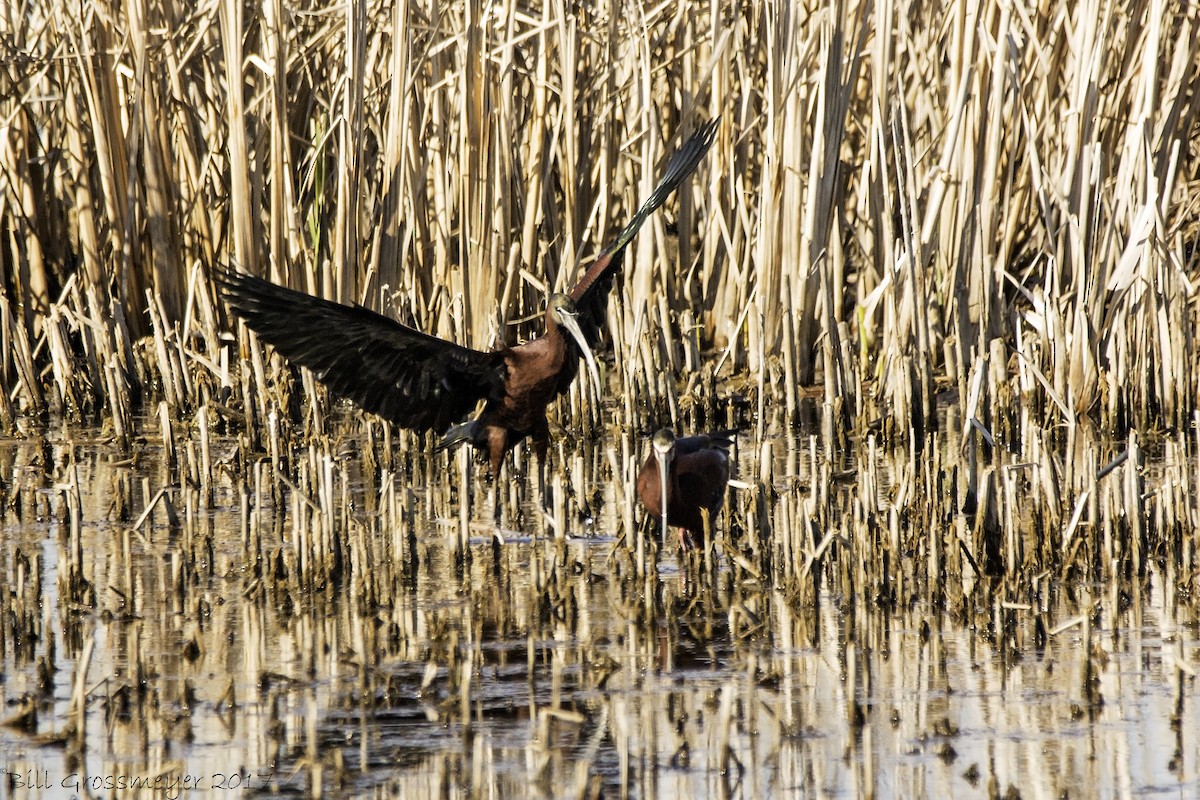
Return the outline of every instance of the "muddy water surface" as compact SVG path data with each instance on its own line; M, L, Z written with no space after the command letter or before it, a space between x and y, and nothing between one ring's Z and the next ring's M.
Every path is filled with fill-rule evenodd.
M1125 581L1091 580L1085 571L1028 569L1003 579L986 579L940 555L953 591L911 580L892 595L859 596L828 576L859 530L844 525L815 564L811 592L775 579L771 560L719 545L713 572L681 562L669 545L651 576L638 577L619 522L629 507L606 477L589 484L591 515L570 513L565 537L558 539L532 510L508 522L503 545L491 537L485 486L477 486L468 556L455 551L457 496L439 497L411 476L385 478L408 499L387 533L375 527L383 502L379 481L329 459L335 492L307 485L301 468L272 496L244 478L235 440L213 440L209 471L197 482L163 462L161 447L147 440L132 460L91 431L49 431L0 442L2 621L0 799L78 797L885 797L1200 797L1200 720L1195 673L1200 657L1195 575L1170 556L1147 559L1144 574ZM811 480L780 447L768 486L733 491L723 531L783 531L796 523L779 498ZM341 564L323 581L305 560L321 549L298 543L325 502L331 527L348 545L327 555ZM901 562L931 558L901 519ZM862 484L830 487L828 503L850 503ZM144 509L165 486L174 520L161 500L135 530ZM743 475L764 474L750 459L759 448L743 447Z

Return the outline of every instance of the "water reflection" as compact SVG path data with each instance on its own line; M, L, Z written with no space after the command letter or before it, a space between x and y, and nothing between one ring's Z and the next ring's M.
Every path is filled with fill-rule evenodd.
M612 454L572 457L566 536L557 538L530 500L508 522L519 534L498 545L489 534L486 486L431 488L420 471L395 477L317 454L293 453L292 486L277 486L231 441L219 442L210 510L186 458L174 472L148 440L135 463L101 441L76 433L0 442L4 508L0 541L4 717L0 798L90 796L600 797L963 796L1192 796L1200 793L1195 667L1199 661L1193 554L1157 553L1126 581L1093 581L1091 572L1033 564L1040 542L1001 542L1000 559L1024 552L1032 568L991 579L971 567L972 517L935 508L919 513L900 496L925 484L954 487L953 467L862 449L849 482L829 479L810 440L741 447L740 475L750 487L735 494L722 529L740 532L711 575L688 568L667 545L654 575L642 576L624 542L634 541L632 500L607 476ZM1000 514L1038 483L1021 464L997 473ZM1145 472L1146 491L1162 495L1188 464L1165 459ZM465 554L456 535L457 497L466 490L477 496ZM168 489L143 525L130 529L162 488Z

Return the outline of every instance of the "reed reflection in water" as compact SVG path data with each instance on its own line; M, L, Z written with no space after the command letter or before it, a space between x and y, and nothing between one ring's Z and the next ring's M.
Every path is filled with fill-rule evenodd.
M655 555L651 523L639 533L630 493L609 476L640 464L636 434L617 447L560 451L557 522L539 517L531 487L514 488L520 502L501 543L493 536L486 487L471 473L464 484L431 481L438 467L402 452L387 470L378 438L346 421L337 440L316 439L278 459L254 457L236 437L191 438L173 467L149 438L131 461L92 431L47 431L0 443L4 482L0 643L3 647L2 799L104 794L136 781L179 796L568 797L991 796L1189 796L1200 790L1195 666L1200 658L1192 558L1187 531L1168 511L1194 490L1181 442L1118 465L1094 485L1095 516L1048 530L1036 462L1013 459L980 476L974 510L954 502L972 479L947 446L920 459L863 445L837 466L809 438L739 443L739 480L722 517L714 571L681 562L670 538ZM1124 471L1138 462L1144 509L1140 570L1120 542ZM978 572L988 525L998 526L1001 575ZM1085 440L1083 463L1108 464L1128 445ZM639 569L637 542L650 549L648 570ZM1091 562L1107 545L1116 549L1108 565Z

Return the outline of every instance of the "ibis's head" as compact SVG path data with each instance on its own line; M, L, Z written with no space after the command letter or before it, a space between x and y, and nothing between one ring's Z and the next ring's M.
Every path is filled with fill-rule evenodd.
M597 366L592 352L585 336L578 322L578 312L574 302L567 294L555 293L549 297L547 308L547 316L551 322L566 330L576 342L587 363L593 380L598 390L601 386Z
M671 464L674 458L675 438L673 431L667 428L661 428L652 437L652 447L658 466L661 494L661 514L664 538L668 529L668 509L670 498L670 476Z

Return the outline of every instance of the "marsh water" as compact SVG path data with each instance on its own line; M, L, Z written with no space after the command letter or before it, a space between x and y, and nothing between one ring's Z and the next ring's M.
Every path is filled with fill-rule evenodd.
M814 564L811 591L798 590L727 544L730 531L778 537L798 523L781 499L810 481L805 437L777 441L764 471L761 442L738 448L742 484L732 490L710 567L683 560L669 539L649 574L636 571L623 521L633 505L603 468L604 453L566 458L588 513L570 512L560 533L541 519L531 492L495 537L486 484L474 477L466 553L457 545L463 494L431 483L435 468L362 476L334 451L310 456L335 476L330 490L295 477L268 492L258 487L235 439L214 437L203 476L168 465L150 422L134 457L110 445L101 431L49 426L0 442L0 564L3 568L0 798L317 796L336 797L1200 797L1200 715L1196 712L1200 637L1189 554L1146 558L1145 568L1123 580L1094 580L1086 570L1027 569L999 580L956 568L945 553L937 571L952 589L910 581L883 597L873 581L861 596L827 575L832 552L875 524L901 528L905 543L930 536L899 517L839 526L823 553L792 551ZM339 567L332 573L313 572L296 523L326 503ZM1150 461L1143 469L1146 493L1196 467ZM817 488L833 506L863 491L862 480ZM932 555L903 545L891 569ZM388 496L401 512L384 516Z

